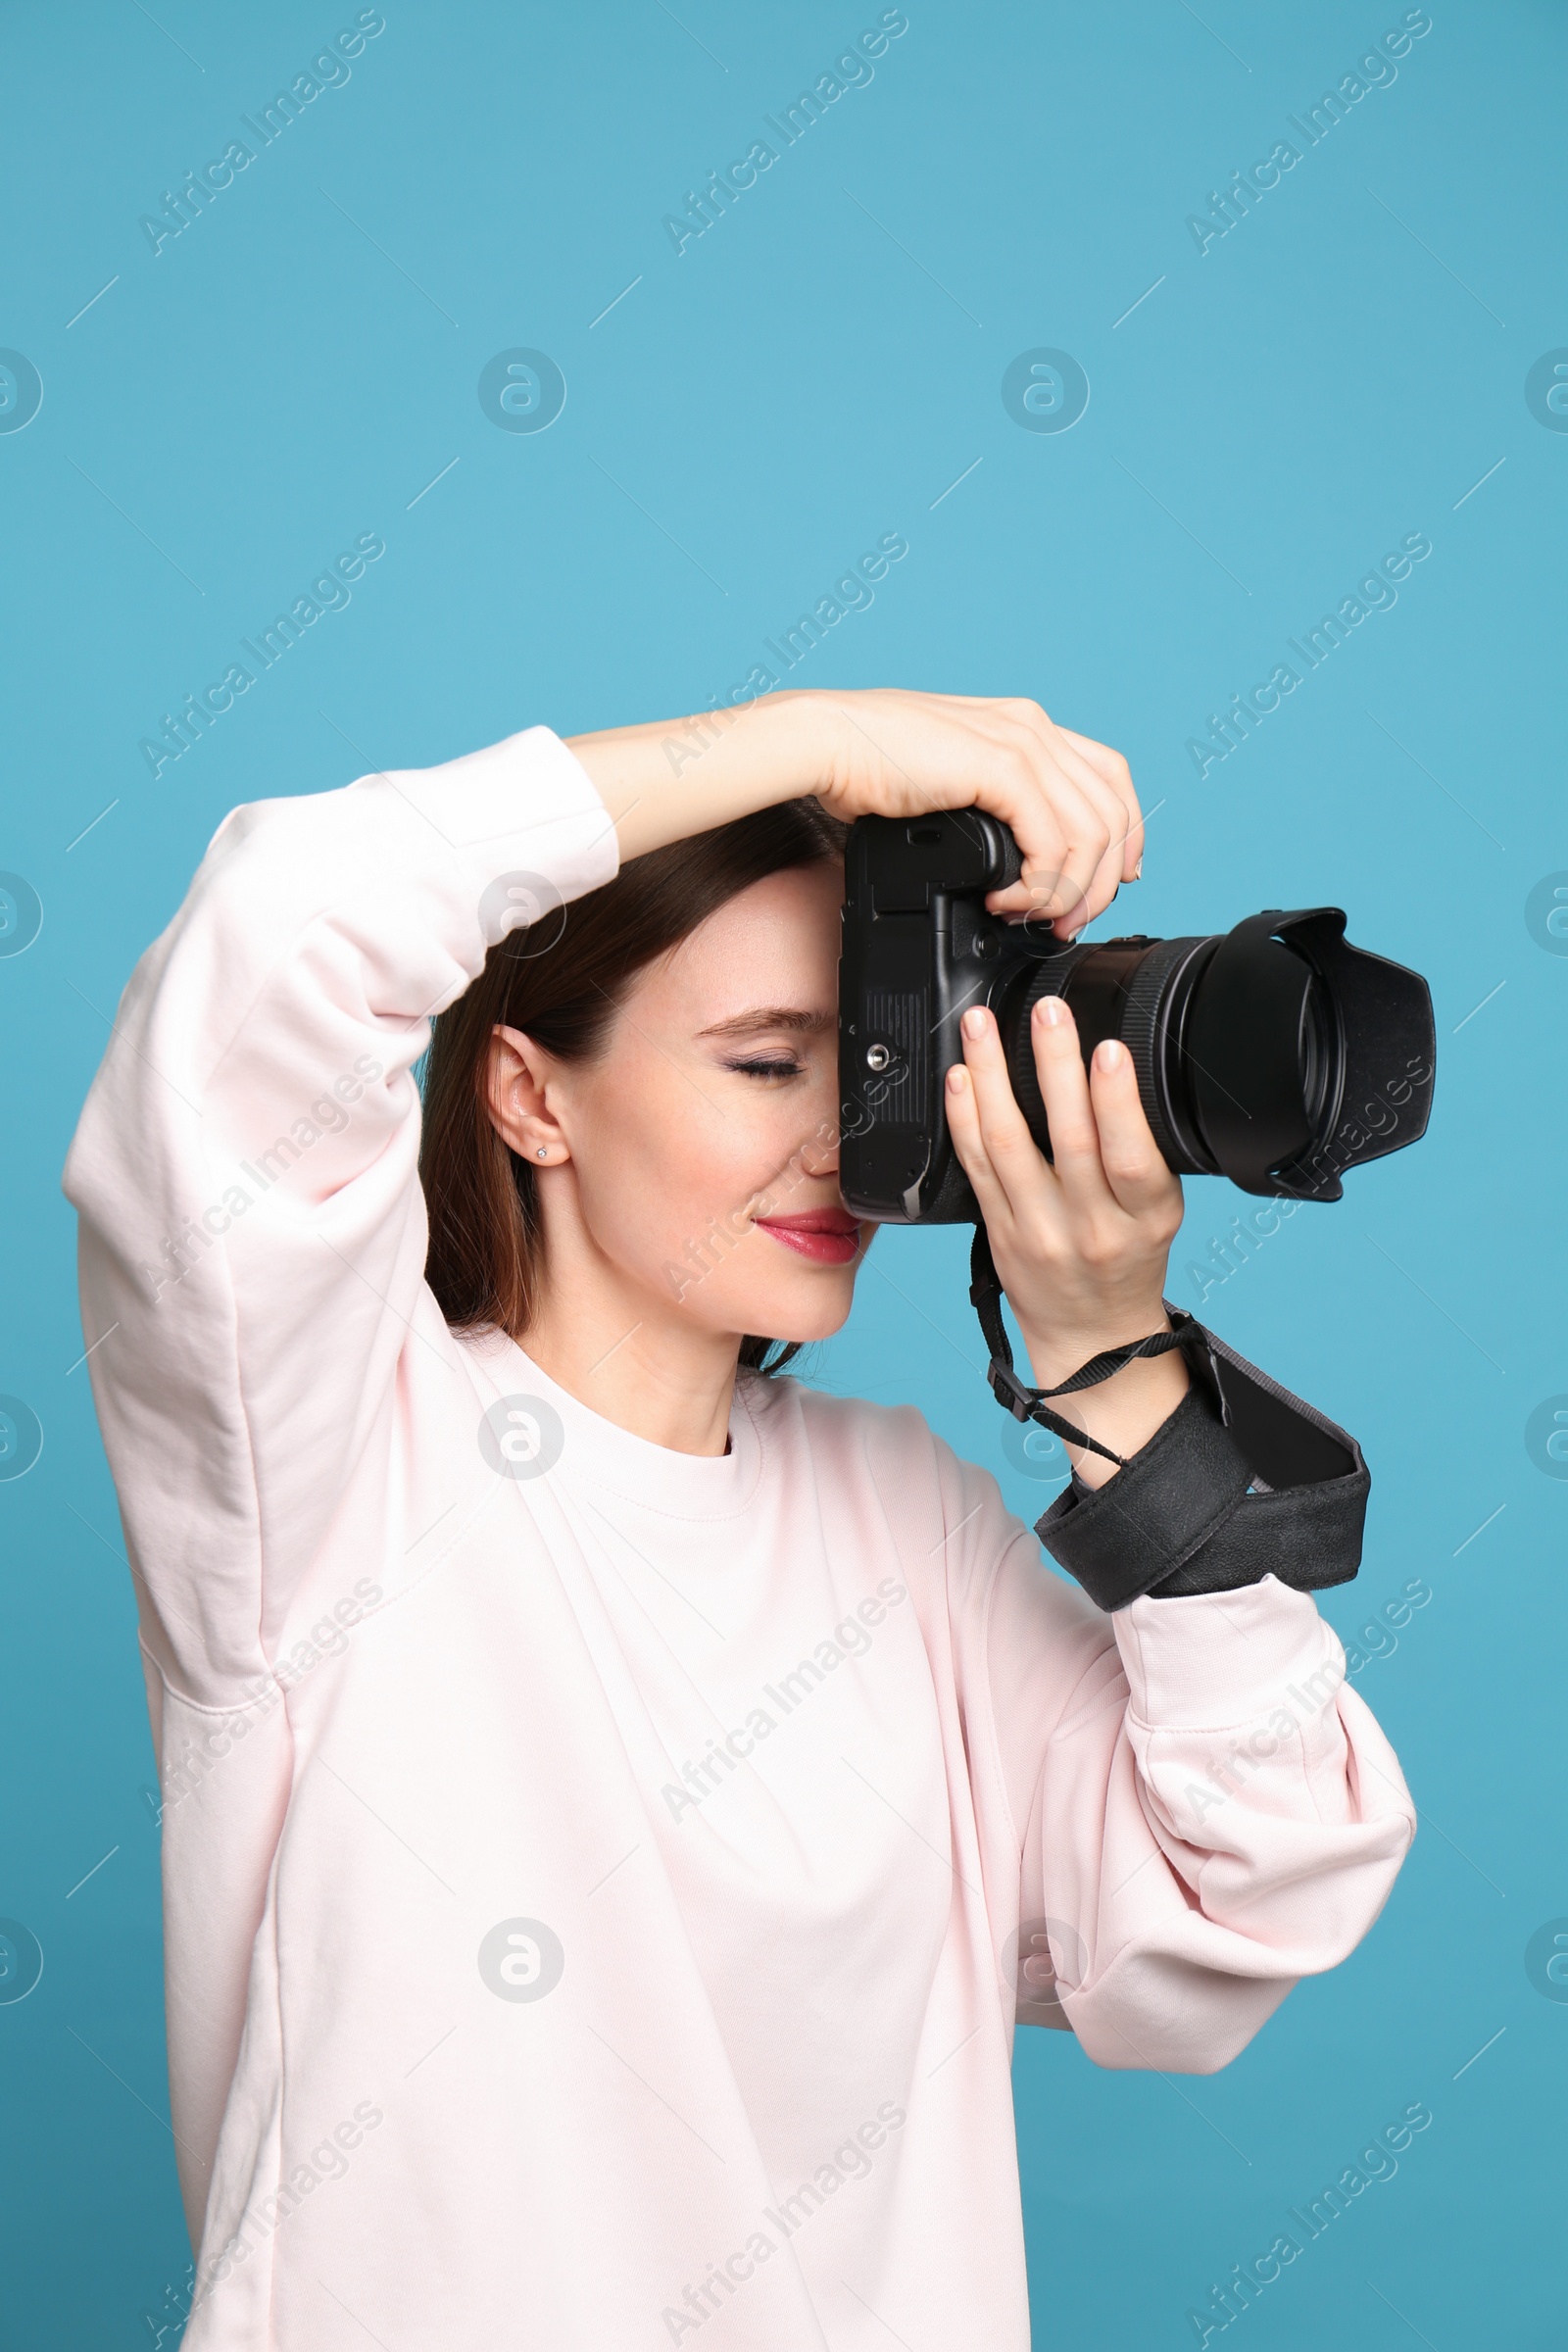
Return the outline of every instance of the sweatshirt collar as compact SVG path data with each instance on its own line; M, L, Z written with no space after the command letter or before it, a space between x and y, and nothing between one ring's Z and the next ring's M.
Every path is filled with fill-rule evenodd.
M541 1399L558 1417L564 1434L559 1462L551 1476L591 1501L606 1491L662 1516L680 1520L723 1520L744 1514L756 1496L763 1463L759 1423L767 1410L766 1383L744 1371L738 1376L729 1420L730 1452L720 1456L699 1456L659 1446L601 1416L552 1380L516 1343L498 1334L481 1351L487 1373L503 1393Z

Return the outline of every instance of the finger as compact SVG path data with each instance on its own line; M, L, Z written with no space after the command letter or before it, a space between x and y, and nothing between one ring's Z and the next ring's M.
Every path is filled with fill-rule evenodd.
M1113 893L1113 879L1097 898L1095 887L1116 820L1097 803L1098 784L1080 762L1081 777L1071 776L1055 750L1032 742L1019 754L1023 774L1014 801L1015 814L1008 816L1023 858L1020 883L991 897L987 904L998 913L1023 912L1044 919L1065 919L1087 903L1098 913Z
M1145 847L1144 818L1127 760L1121 754L1057 722L1058 730L1102 779L1116 797L1123 810L1121 879L1128 881L1138 878Z
M1079 1213L1109 1208L1112 1198L1102 1162L1100 1139L1076 1028L1071 1011L1060 998L1047 996L1034 1006L1031 1023L1031 1041L1051 1139L1053 1163L1066 1202Z
M1021 859L1021 879L1006 888L988 894L986 902L989 911L1004 917L1029 916L1048 921L1068 910L1083 895L1070 874L1073 853L1069 817L1045 795L1024 762L1011 790L996 779L979 804L1003 819L1012 833Z
M975 1100L980 1139L987 1159L1012 1214L1037 1213L1054 1188L1050 1169L1014 1098L996 1018L987 1008L973 1007L964 1014L960 1025L963 1054Z
M951 1066L946 1075L945 1102L949 1130L961 1165L973 1189L987 1229L994 1235L1011 1220L1004 1191L993 1167L982 1137L978 1107L970 1072L964 1062Z
M1124 803L1060 729L1053 729L1052 756L1062 776L1093 808L1103 831L1103 847L1080 901L1055 918L1055 926L1060 936L1071 936L1111 904L1123 878L1127 817Z
M1132 1216L1170 1214L1179 1224L1182 1199L1180 1183L1162 1157L1143 1106L1131 1056L1123 1043L1105 1039L1094 1051L1089 1082L1091 1102L1104 1179L1117 1202Z
M1125 875L1126 844L1130 820L1128 803L1117 788L1117 768L1126 779L1126 792L1131 795L1131 780L1120 755L1054 722L1037 705L1014 705L1035 730L1049 773L1053 768L1091 805L1106 829L1102 853L1079 905L1054 917L1057 934L1069 937L1109 905Z
M1036 787L1058 820L1065 839L1065 855L1058 865L1037 859L1027 864L1022 883L1034 892L1032 911L1068 935L1108 906L1122 879L1129 819L1127 806L1105 774L1078 746L1088 741L1056 726L1037 704L1019 701L995 706L999 724L1021 732L1034 771ZM1119 757L1097 745L1102 762L1114 762ZM992 903L996 911L1011 910L1003 896Z

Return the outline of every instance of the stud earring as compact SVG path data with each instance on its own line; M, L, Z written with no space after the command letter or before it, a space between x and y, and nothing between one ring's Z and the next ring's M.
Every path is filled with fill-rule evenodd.
M536 1156L541 1160L545 1160L549 1157L548 1148L544 1147L539 1147L536 1152Z

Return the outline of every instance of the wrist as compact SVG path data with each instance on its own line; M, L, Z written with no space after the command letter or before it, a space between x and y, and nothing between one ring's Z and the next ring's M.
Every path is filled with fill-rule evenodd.
M1152 1304L1082 1323L1065 1323L1054 1319L1047 1326L1019 1326L1038 1386L1051 1387L1069 1377L1100 1353L1174 1328L1161 1298ZM1167 1358L1137 1359L1122 1371L1134 1371L1139 1363L1163 1361ZM1112 1382L1123 1378L1120 1372L1111 1376Z
M1054 1409L1127 1460L1147 1443L1181 1402L1190 1384L1186 1362L1174 1348L1154 1357L1135 1358L1096 1386L1051 1399ZM1172 1327L1162 1306L1152 1312L1119 1316L1076 1332L1054 1326L1049 1337L1024 1334L1037 1387L1052 1390L1102 1351ZM1063 1439L1066 1455L1081 1483L1096 1489L1116 1474L1114 1464Z
M817 789L830 773L823 728L807 706L821 699L798 691L763 696L749 704L564 739L596 789L616 831L623 861Z
M765 739L760 740L760 749L776 787L770 798L777 800L797 798L831 790L836 780L834 698L816 689L780 689L760 698L753 710L765 720Z

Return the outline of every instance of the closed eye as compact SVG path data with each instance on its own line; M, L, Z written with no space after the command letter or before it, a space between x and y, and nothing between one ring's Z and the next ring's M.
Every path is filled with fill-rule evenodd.
M787 1058L757 1057L725 1061L723 1066L733 1071L762 1080L779 1080L803 1075L803 1064L793 1057Z

